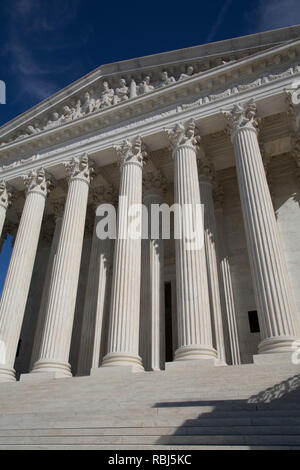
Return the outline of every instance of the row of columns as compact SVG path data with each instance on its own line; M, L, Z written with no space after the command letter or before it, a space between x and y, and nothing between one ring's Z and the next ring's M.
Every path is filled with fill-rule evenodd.
M138 370L143 370L139 347L140 311L142 306L142 328L145 332L150 321L149 337L161 338L163 329L161 318L163 297L161 260L163 256L162 243L158 240L149 240L146 255L147 278L150 282L150 291L141 300L141 238L125 237L129 221L128 206L142 203L143 165L147 157L141 138L126 140L117 149L121 163L117 234L113 247L98 239L94 231L88 288L96 294L93 298L87 295L84 311L86 328L81 345L82 369L92 357L92 367L98 367L101 347L100 334L103 324L108 324L107 353L103 358L102 367L125 366ZM216 223L213 215L212 184L211 176L204 163L199 185L197 166L197 152L200 139L192 119L167 130L173 150L174 166L174 199L180 206L189 205L193 209L186 212L181 221L183 236L175 240L178 332L178 348L175 353L175 361L217 359L224 364L225 359L220 292L228 294L225 315L232 328L230 342L234 351L234 362L239 362L237 338L229 270L226 263L222 264L223 283L219 285ZM259 346L259 353L285 352L292 350L292 343L300 336L294 303L275 217L258 144L255 114L255 104L251 102L225 113L228 119L235 152L236 165L254 287L262 331L262 341ZM75 158L66 165L69 176L69 187L61 224L57 224L57 242L51 254L51 266L47 275L41 307L41 320L44 324L42 333L34 348L32 374L47 374L52 377L72 376L68 362L78 283L90 178L88 156ZM44 170L38 170L25 177L28 187L26 199L0 303L0 381L14 380L13 366L31 278L49 183ZM161 339L155 343L150 339L143 354L149 369L160 368L163 356ZM110 311L105 298L113 252L114 256L111 286ZM187 237L193 229L199 234L200 245L191 250ZM204 224L200 224L196 208L202 203L205 207ZM0 198L0 224L7 209ZM147 201L153 204L153 193ZM142 225L141 213L138 222Z

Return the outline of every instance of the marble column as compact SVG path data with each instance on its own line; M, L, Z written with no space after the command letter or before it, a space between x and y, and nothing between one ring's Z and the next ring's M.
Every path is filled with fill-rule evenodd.
M71 368L68 362L77 292L85 223L90 177L90 171L87 155L79 157L73 158L66 166L69 177L69 187L65 205L57 251L52 270L48 297L46 317L38 359L35 363L31 374L38 373L48 374L51 378L71 376Z
M123 142L120 146L116 147L121 163L117 236L115 244L111 302L108 348L108 353L104 358L102 366L129 366L134 370L143 370L141 359L139 355L140 288L141 284L141 231L142 215L141 211L142 195L142 171L143 163L146 157L140 137L137 137ZM131 221L134 216L139 233L129 231L132 227ZM136 205L140 206L137 211L133 210Z
M24 177L25 184L28 188L25 202L13 250L2 293L0 304L0 381L11 381L15 380L14 365L17 348L32 275L46 199L48 191L48 182L46 179L44 169L31 171L29 175Z
M259 142L261 156L264 167L267 182L273 206L274 208L274 183L270 168L272 159L271 155L266 152L265 147L263 142ZM276 217L276 213L275 211L275 215Z
M162 205L166 186L166 180L158 171L146 173L143 178L144 204L148 211L148 234L149 238L142 240L142 263L141 306L140 352L145 370L162 370L165 366L165 316L164 293L164 242L161 236L157 238L151 238L151 207L153 204Z
M228 119L231 136L233 142L238 180L249 255L257 306L260 322L262 339L258 348L259 353L281 353L293 351L293 342L300 337L299 325L296 320L296 309L290 284L282 245L264 169L257 136L256 107L252 100L247 103L234 106L231 112L224 112L224 116Z
M223 324L219 283L217 255L217 235L214 204L213 199L213 184L214 172L213 165L203 151L199 153L199 174L200 196L201 202L204 206L204 235L206 258L208 274L208 281L210 302L212 314L212 324L213 332L219 363L225 365L226 363L226 356L224 340Z
M175 354L175 360L188 360L215 359L217 355L213 347L206 259L205 255L203 222L201 225L201 206L197 166L196 150L199 139L196 135L195 122L191 120L177 125L172 129L167 130L173 150L174 166L174 201L182 209L182 236L175 240L176 262L177 304L179 347ZM192 231L196 234L196 244L191 243Z
M215 212L218 236L218 253L220 273L220 289L222 308L224 315L223 315L226 319L230 353L232 365L236 365L241 364L239 341L234 296L229 256L225 238L224 225L223 204L224 194L220 185L219 184L215 191Z
M95 219L93 231L87 284L85 298L81 338L79 352L78 375L89 375L90 369L98 368L101 363L103 358L107 351L108 330L109 322L109 313L114 245L115 240L110 238L100 239L97 234L97 225L103 217L95 215ZM93 212L96 214L97 207L101 204L115 204L115 193L112 186L101 186L94 191L93 198Z
M55 227L53 237L52 239L50 252L48 260L46 273L43 288L40 305L36 327L31 357L30 368L31 369L36 361L38 360L40 347L46 318L48 300L50 283L53 266L57 251L61 228L63 211L64 205L60 202L56 201L53 205L54 215L54 221Z
M9 194L7 190L7 186L4 180L0 180L0 239L1 237L3 228L6 216L6 214L9 204Z

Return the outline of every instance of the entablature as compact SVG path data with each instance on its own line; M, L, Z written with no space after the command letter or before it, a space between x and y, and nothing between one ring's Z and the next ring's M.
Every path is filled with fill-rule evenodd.
M171 91L171 86L163 90L157 90L144 97L137 98L131 103L126 102L116 106L115 112L118 106L118 118L114 123L101 128L106 113L113 113L111 108L97 114L88 116L77 121L67 124L60 129L54 129L33 137L23 142L12 144L0 150L0 156L3 163L0 169L0 177L9 180L13 180L33 168L43 166L51 171L63 162L79 154L87 152L100 168L116 161L117 157L112 147L123 139L139 134L143 139L151 152L168 146L168 141L163 129L178 121L194 118L202 136L206 136L224 131L226 124L221 110L229 108L235 103L253 98L256 102L259 117L265 118L267 140L272 141L272 128L270 124L277 126L276 138L285 139L288 133L283 124L284 118L271 118L279 114L285 116L288 109L285 93L285 89L295 86L300 82L300 68L298 64L300 51L300 41L282 47L280 56L287 55L288 61L280 59L280 66L276 64L278 73L263 73L269 80L256 79L254 73L256 69L253 64L247 64L248 70L251 65L251 80L248 87L244 81L242 87L234 93L221 93L219 100L206 101L199 97L201 86L198 76L175 84ZM154 97L157 101L157 110L152 106L152 111L145 114L141 107L148 100L152 101ZM137 106L139 101L141 114L137 113L133 116L125 118L128 107ZM220 70L208 72L210 79L214 83L219 76ZM192 102L190 97L192 93L186 92L189 87L198 97ZM65 142L60 142L59 132L67 133ZM177 102L171 105L167 102L168 97L173 100L176 95ZM81 125L85 125L87 135L83 136L81 132ZM187 102L183 103L182 97L178 100L180 93L184 94ZM224 168L228 163L221 162L219 168ZM293 51L293 64L290 58L291 50ZM76 137L72 136L77 126ZM225 66L234 68L237 64ZM39 142L45 147L39 149ZM50 143L52 135L55 142ZM239 75L241 84L243 75ZM60 174L55 175L59 180ZM276 58L279 53L276 49Z
M35 153L44 149L54 147L58 144L78 139L78 136L87 136L94 131L104 130L110 127L123 123L140 120L150 114L157 113L160 109L162 114L166 112L180 112L192 108L207 107L210 103L218 102L235 95L240 95L263 86L300 73L300 40L271 49L231 63L222 65L216 69L201 73L153 90L141 96L137 96L129 100L125 100L99 110L74 119L67 119L58 126L51 127L23 138L10 142L4 142L0 148L0 158L5 153L5 160ZM2 135L5 130L6 126L2 126Z

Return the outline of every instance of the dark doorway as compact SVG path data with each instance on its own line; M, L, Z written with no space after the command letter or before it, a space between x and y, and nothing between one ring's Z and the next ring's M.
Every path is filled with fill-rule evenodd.
M249 324L251 333L259 333L260 331L258 316L257 311L248 311Z
M172 330L172 291L171 284L172 283L169 282L165 283L165 335L166 357L166 362L172 362L173 360L173 350L172 337L173 339Z

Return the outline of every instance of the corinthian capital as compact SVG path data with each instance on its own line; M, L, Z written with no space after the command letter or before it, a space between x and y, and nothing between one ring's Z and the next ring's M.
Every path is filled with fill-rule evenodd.
M71 161L64 164L66 169L66 171L70 181L75 180L80 180L85 181L88 185L91 179L91 175L93 171L93 169L89 167L89 159L87 154L77 157L73 157Z
M45 171L43 168L39 168L41 169L31 171L26 175L22 177L25 185L27 189L27 194L32 193L38 193L46 197L50 190L50 188L52 184L49 178L46 177Z
M10 203L11 197L11 193L9 192L8 191L6 183L4 180L0 180L0 206L5 207L3 208L7 209Z
M256 119L256 111L257 111L255 103L253 99L245 103L240 103L234 105L231 111L222 110L222 112L228 123L228 128L230 133L232 137L239 131L245 129L249 129L253 130L257 132L258 126L258 119Z
M288 112L292 119L293 127L295 132L299 132L300 130L300 84L297 88L291 89L286 89L285 91L288 107L289 108Z
M200 142L200 137L198 133L194 119L192 119L185 122L177 123L174 127L169 129L164 129L168 135L173 151L176 151L180 147L187 146L191 147L196 148Z
M126 139L118 145L114 146L114 148L118 155L121 166L123 166L126 164L134 164L138 165L142 167L146 162L148 157L147 154L146 149L144 145L140 136L138 136L130 139Z

